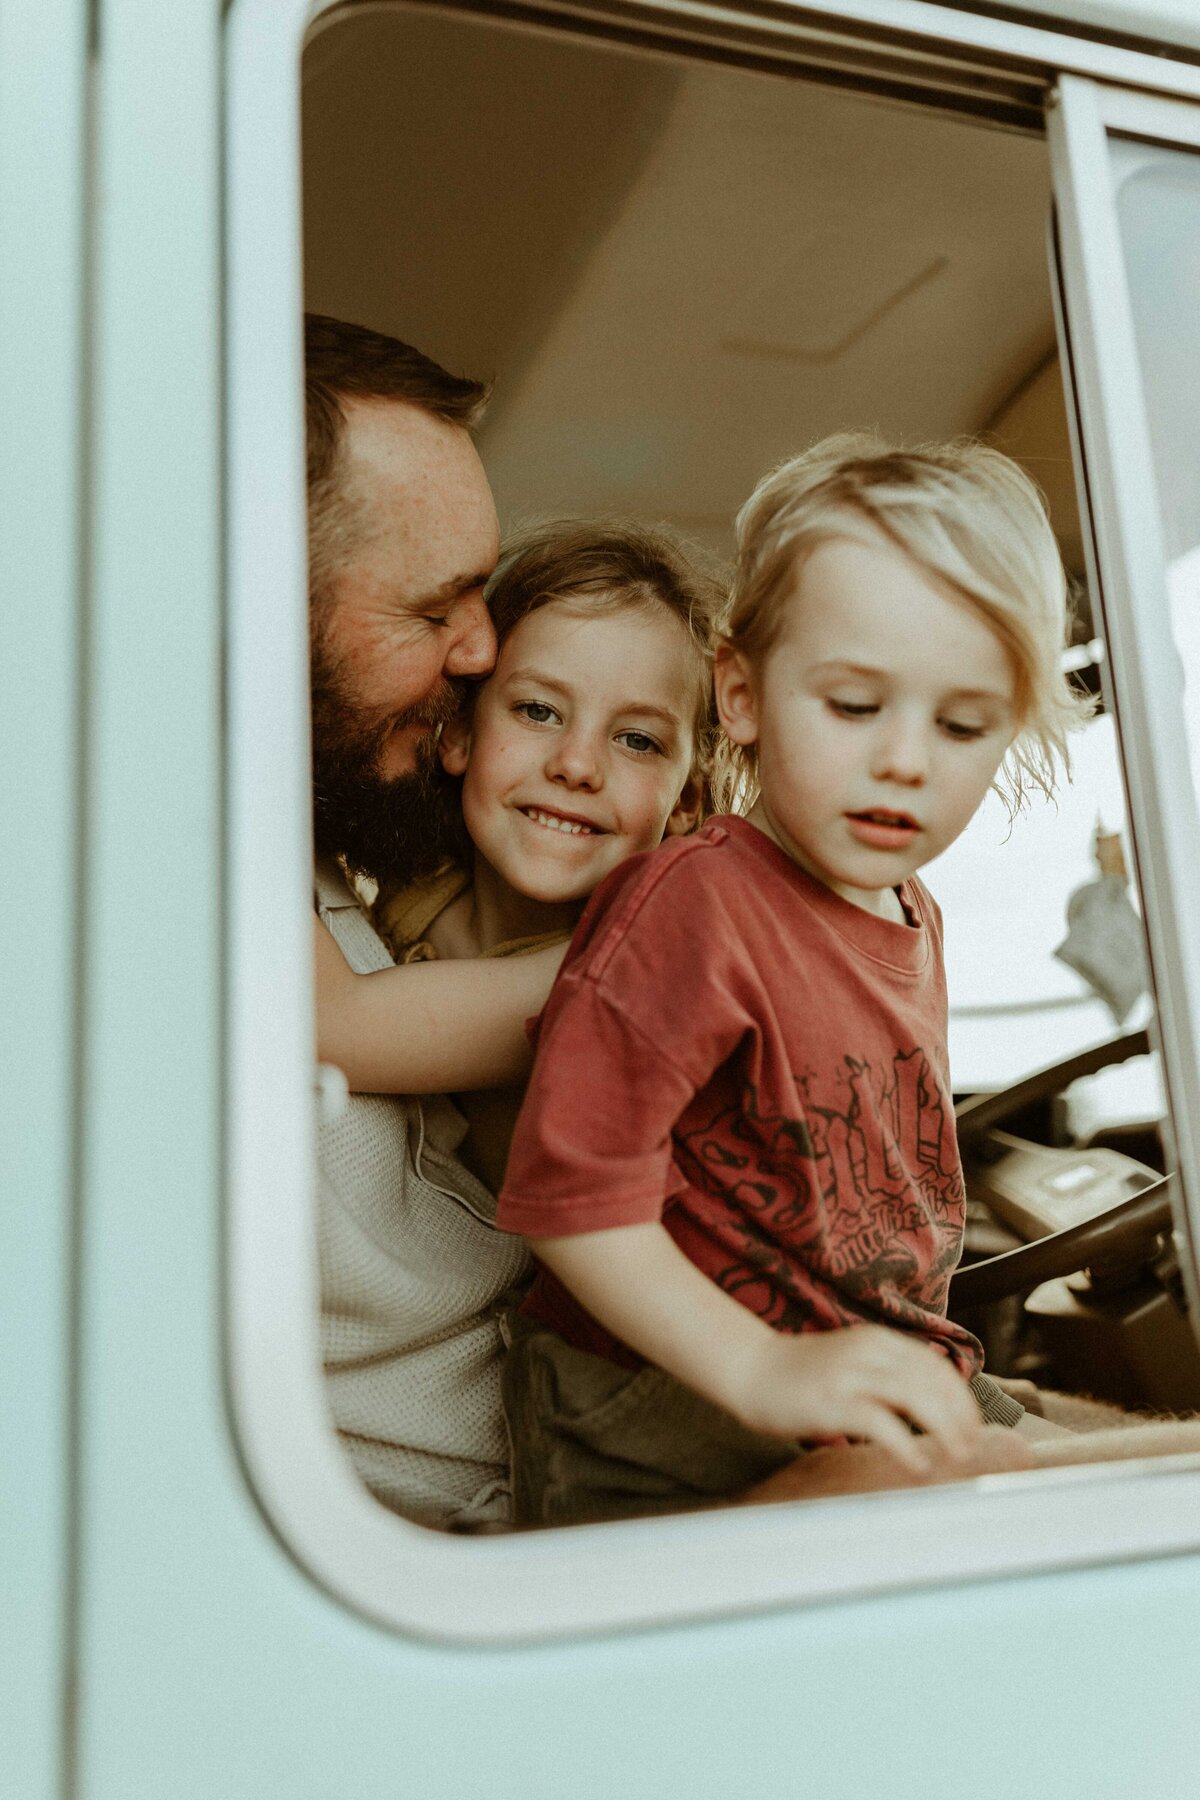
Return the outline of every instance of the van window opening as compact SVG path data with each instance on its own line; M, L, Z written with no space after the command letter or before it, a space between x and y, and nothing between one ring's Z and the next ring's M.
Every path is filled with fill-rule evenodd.
M312 38L303 66L304 300L310 310L362 322L416 344L450 369L495 378L495 396L477 439L504 527L556 513L618 513L666 523L719 554L729 554L731 516L765 467L832 430L862 425L911 442L962 434L981 436L1019 459L1041 485L1079 604L1072 663L1097 688L1104 656L1102 625L1090 605L1045 256L1049 175L1041 137L817 84L604 45L455 14L374 10L333 20ZM1103 709L1059 815L1017 821L991 807L928 879L948 917L952 1072L960 1093L1011 1085L1046 1061L1117 1035L1111 996L1058 956L1068 896L1109 872L1136 868L1113 720ZM1159 1174L1167 1164L1153 1059L1145 1054L1039 1101L1005 1127L1040 1151L1080 1154L1022 1175L1015 1200L983 1184L968 1227L968 1254L986 1256L1017 1242L1029 1181L1070 1205L1089 1180L1080 1157L1113 1149ZM1043 1379L1072 1355L1055 1320L1032 1327L1010 1301L973 1321L995 1367ZM1120 1019L1133 1032L1153 1018L1146 986ZM1147 1404L1116 1371L1112 1404ZM1041 1230L1067 1217L1051 1205L1036 1216Z

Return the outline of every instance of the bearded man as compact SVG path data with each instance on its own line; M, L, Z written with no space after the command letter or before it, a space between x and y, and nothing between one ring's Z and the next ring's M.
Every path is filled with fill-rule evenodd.
M392 961L346 875L405 883L437 867L449 844L434 749L437 726L456 710L468 679L488 673L497 648L482 591L498 555L497 512L470 433L487 399L483 385L453 376L409 346L359 326L312 315L305 322L316 911L352 968L365 974ZM420 1523L471 1530L502 1523L509 1515L508 1455L499 1397L499 1317L527 1269L524 1245L494 1229L495 1200L456 1157L466 1122L448 1099L355 1094L318 1127L322 1355L333 1418L358 1475L384 1504Z

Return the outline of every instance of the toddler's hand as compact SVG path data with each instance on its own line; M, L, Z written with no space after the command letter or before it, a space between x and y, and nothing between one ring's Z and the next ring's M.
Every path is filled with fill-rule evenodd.
M915 1474L925 1476L931 1465L931 1449L965 1461L977 1453L983 1424L968 1385L945 1357L928 1346L898 1331L872 1324L824 1332L793 1335L774 1332L746 1376L746 1403L738 1414L753 1428L775 1435L803 1438L841 1436L880 1443ZM910 1430L910 1422L929 1436L930 1445Z

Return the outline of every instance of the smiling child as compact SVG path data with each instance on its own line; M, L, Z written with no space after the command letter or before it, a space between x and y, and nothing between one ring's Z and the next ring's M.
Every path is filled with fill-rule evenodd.
M460 851L435 877L378 894L374 920L402 968L355 976L321 926L316 931L318 1056L341 1067L356 1092L455 1093L471 1128L458 1153L488 1187L498 1188L530 1050L515 1020L536 1012L545 999L565 939L597 884L625 858L695 827L705 805L728 796L731 759L720 747L712 688L712 655L724 589L668 534L635 525L565 521L539 526L509 541L487 591L500 649L495 668L462 715L443 727L438 748L452 812L461 810ZM500 984L514 957L529 971L524 1014L513 1007L512 982Z

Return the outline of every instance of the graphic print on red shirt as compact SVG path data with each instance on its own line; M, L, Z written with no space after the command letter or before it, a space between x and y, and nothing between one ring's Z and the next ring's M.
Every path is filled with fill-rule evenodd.
M746 820L727 818L616 869L591 899L537 1031L537 1061L512 1148L497 1221L528 1236L562 1236L660 1219L685 1254L725 1290L781 1331L828 1329L870 1320L918 1333L946 1349L966 1375L983 1360L976 1339L944 1318L947 1283L960 1254L965 1202L945 1060L946 1005L938 908L918 881L900 890L913 925L882 920L823 888ZM632 1365L639 1363L543 1269L525 1306L578 1346Z

